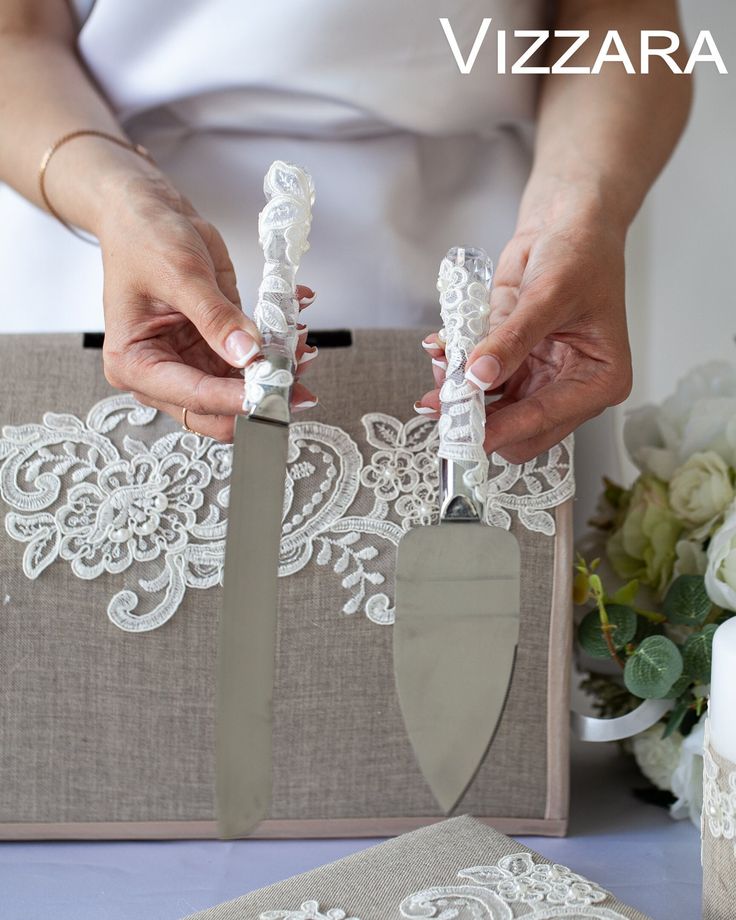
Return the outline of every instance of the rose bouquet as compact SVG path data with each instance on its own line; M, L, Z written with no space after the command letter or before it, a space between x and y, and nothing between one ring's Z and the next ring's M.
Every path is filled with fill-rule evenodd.
M673 705L660 724L633 739L631 747L643 772L655 785L676 795L675 815L698 812L687 789L698 787L697 761L710 676L713 635L721 623L736 612L736 365L712 362L691 372L679 382L674 393L659 406L650 405L630 413L624 426L624 441L630 457L641 472L628 490L607 480L588 543L602 548L596 559L578 555L575 578L575 603L591 605L578 625L578 642L587 656L608 663L592 670L582 686L593 696L599 714L609 717L625 714L646 699L670 699Z

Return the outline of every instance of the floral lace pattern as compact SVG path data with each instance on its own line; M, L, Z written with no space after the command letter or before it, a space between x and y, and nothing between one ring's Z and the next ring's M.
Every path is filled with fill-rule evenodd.
M713 838L733 842L734 856L736 856L736 770L724 772L714 758L711 749L707 731L703 754L703 806L701 816L701 828L703 837L708 832Z
M134 571L138 590L124 587L110 598L107 610L111 622L127 631L147 631L161 626L176 612L188 588L206 589L222 582L232 448L192 433L174 430L146 444L138 432L157 417L156 410L142 407L131 395L113 395L94 405L84 421L72 414L45 413L41 423L5 427L0 442L0 495L10 508L4 520L11 538L26 544L22 565L25 576L35 580L53 563L66 562L76 577L87 580ZM438 488L437 427L433 421L417 417L405 423L379 412L362 416L366 444L363 449L342 429L315 421L291 424L283 517L279 575L285 577L301 571L309 563L330 568L344 590L343 614L363 612L373 623L392 624L394 613L386 575L392 571L396 547L404 531L436 521ZM486 489L488 522L509 528L514 511L525 528L550 535L554 533L554 518L548 510L571 496L574 490L570 438L547 454L519 467L493 456ZM140 595L145 595L150 609L139 611Z
M504 856L496 865L476 866L460 870L457 876L470 882L453 886L440 886L413 893L402 901L400 907L401 915L406 918L429 918L461 920L514 920L522 917L526 920L548 920L565 917L575 920L624 920L623 915L610 909L592 906L610 898L609 893L563 866L534 862L534 855L525 851Z
M401 916L410 920L433 918L437 920L553 920L564 918L571 920L626 920L622 914L608 908L592 906L610 898L609 893L563 866L535 862L533 854L525 851L503 857L496 865L477 866L460 870L457 876L472 883L436 887L416 892L403 899L399 907ZM307 900L296 910L270 910L260 915L260 920L358 920L346 917L344 910L334 908L322 914L317 900Z
M332 908L323 913L318 902L313 900L303 902L298 910L271 910L261 913L260 920L360 920L354 916L349 918L344 910L337 908Z

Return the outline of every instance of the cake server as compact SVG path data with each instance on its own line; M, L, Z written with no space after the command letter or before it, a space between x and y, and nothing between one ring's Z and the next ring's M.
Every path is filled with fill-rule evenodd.
M439 450L439 524L412 529L400 541L397 560L396 617L393 632L394 667L397 690L405 725L421 770L444 813L452 811L473 778L489 746L503 710L514 665L519 628L520 596L520 550L516 539L509 531L483 523L483 484L487 481L488 461L483 446L485 430L485 394L464 379L465 363L474 346L488 334L492 264L483 250L458 247L451 250L441 264L438 284L448 367L440 393Z
M236 419L224 575L223 605L219 622L216 703L216 802L220 835L226 837L244 836L268 814L271 797L271 738L277 604L277 583L290 417L290 398L296 367L298 305L294 280L303 253L307 250L314 190L310 176L300 168L277 160L269 169L263 182L267 203L259 218L259 238L266 259L254 317L263 341L262 358L245 368L244 414Z

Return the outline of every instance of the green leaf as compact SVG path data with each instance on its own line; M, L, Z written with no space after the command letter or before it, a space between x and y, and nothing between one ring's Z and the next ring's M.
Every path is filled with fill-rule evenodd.
M602 627L599 611L596 607L588 613L582 620L578 629L578 639L583 649L594 658L606 659L611 657ZM615 649L620 650L633 639L636 632L638 619L634 610L626 606L613 604L606 607L609 623L613 628L610 633Z
M671 710L662 738L665 739L679 729L689 708L689 700L682 700Z
M686 665L684 665L684 671L680 678L675 682L667 693L664 698L675 700L685 692L693 681L693 679L688 670Z
M693 680L706 684L710 682L711 673L713 636L718 627L714 624L709 624L699 632L688 637L683 647L682 652L685 670Z
M667 636L655 635L644 639L627 661L624 670L624 683L631 693L643 699L660 699L665 697L672 686L681 676L683 669L683 661L678 647Z
M611 597L610 602L627 606L632 606L638 592L639 584L638 578L633 580L619 588Z
M707 617L710 612L712 604L705 589L704 578L698 575L681 575L673 581L668 590L663 603L664 611L671 623L692 626L701 625Z

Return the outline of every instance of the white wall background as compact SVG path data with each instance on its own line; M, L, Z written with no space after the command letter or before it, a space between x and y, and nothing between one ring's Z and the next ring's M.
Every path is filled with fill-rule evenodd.
M620 433L626 411L647 402L658 401L670 393L679 377L696 365L715 358L736 361L736 2L732 0L679 0L688 39L691 45L701 29L710 29L729 70L728 76L719 74L715 65L703 64L695 67L695 99L689 126L677 150L656 183L630 231L627 250L627 302L634 366L634 386L629 401L583 427L578 436L576 531L580 535L593 510L603 474L628 482L636 472L625 456Z
M627 405L632 406L667 396L679 376L696 364L712 359L736 359L736 3L732 0L682 0L681 6L689 41L693 41L700 29L711 29L730 74L721 76L711 64L698 65L695 70L695 101L689 127L674 155L651 192L630 234L628 257L628 305L635 365L635 385Z

